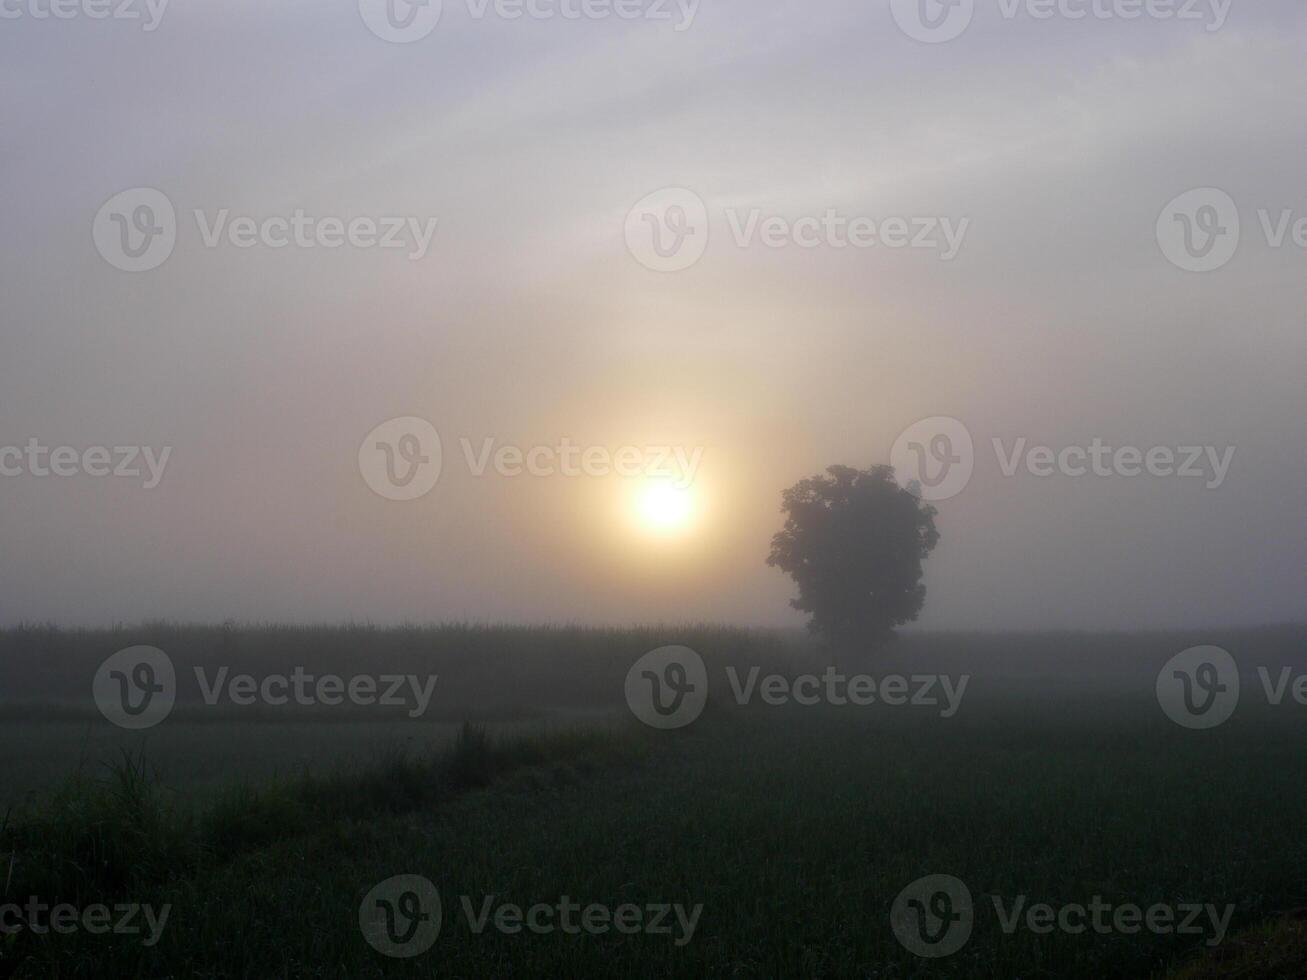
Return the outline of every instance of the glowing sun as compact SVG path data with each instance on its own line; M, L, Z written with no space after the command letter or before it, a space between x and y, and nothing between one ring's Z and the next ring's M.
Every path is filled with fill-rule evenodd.
M639 491L636 498L637 513L642 525L653 532L668 533L684 530L691 524L694 514L694 503L691 491L687 488L678 487L669 481L656 481L644 485Z

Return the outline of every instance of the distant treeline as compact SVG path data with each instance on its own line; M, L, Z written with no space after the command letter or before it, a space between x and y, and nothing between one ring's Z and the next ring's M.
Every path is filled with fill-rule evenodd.
M712 663L756 664L775 670L795 660L804 638L798 634L697 625L623 628L450 625L391 627L368 626L195 625L157 622L101 629L63 629L51 626L25 626L0 630L0 703L84 705L94 712L91 683L102 661L118 650L137 645L155 646L168 654L177 669L179 705L202 698L193 670L201 666L210 677L225 666L230 675L290 674L298 667L317 675L403 674L439 676L440 702L460 718L470 713L614 706L623 704L623 683L629 667L645 652L664 645L689 645Z
M94 711L90 688L98 666L115 651L135 645L154 645L167 653L177 668L179 705L200 699L193 668L241 674L291 673L298 667L316 674L438 674L443 718L478 712L508 712L621 706L626 672L643 653L663 645L685 645L697 650L715 673L729 666L790 674L822 669L830 660L819 644L797 630L744 629L700 624L614 628L573 626L517 627L459 624L393 627L372 626L202 625L158 622L99 629L71 629L28 625L0 630L0 703L64 705ZM1253 684L1258 668L1307 667L1307 625L1254 628L1126 633L908 633L884 650L861 659L841 658L840 668L874 674L927 672L972 674L978 682L1051 692L1061 688L1088 693L1127 685L1147 692L1147 680L1171 657L1187 647L1210 644L1228 649Z

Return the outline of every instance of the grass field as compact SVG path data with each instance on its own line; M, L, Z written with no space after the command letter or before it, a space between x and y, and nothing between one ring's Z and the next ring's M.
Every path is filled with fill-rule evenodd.
M1198 637L1160 634L1127 636L910 637L861 670L970 673L967 697L952 717L921 707L735 704L719 671L757 663L793 676L823 661L797 637L718 630L384 631L204 630L159 625L141 634L43 634L49 717L31 683L0 715L6 775L22 773L0 841L8 902L133 903L171 909L154 946L141 935L17 934L0 941L0 974L21 977L601 976L606 977L1266 977L1303 975L1303 934L1293 910L1307 903L1305 706L1259 704L1254 665L1301 664L1307 630L1290 628ZM77 698L99 660L134 641L156 643L183 665L213 657L223 642L232 662L432 669L453 687L432 717L417 720L320 709L290 718L179 702L176 716L142 735L115 730ZM1223 644L1248 674L1239 711L1220 729L1192 732L1168 721L1152 694L1157 668L1176 652L1201 641ZM709 662L712 697L701 719L680 731L652 731L625 712L621 680L642 652L671 641L690 644ZM1000 915L1022 896L1032 903L1230 907L1227 934L1195 933L1003 929ZM908 951L890 927L896 895L927 874L964 881L975 904L971 936L954 954L930 960ZM365 941L358 910L373 888L397 875L422 875L440 891L439 937L409 960L384 956ZM482 911L560 903L564 896L581 906L637 907L646 923L666 905L671 932L475 931ZM16 648L34 643L31 632L0 636L6 676L17 672ZM58 789L74 746L80 745L83 777Z

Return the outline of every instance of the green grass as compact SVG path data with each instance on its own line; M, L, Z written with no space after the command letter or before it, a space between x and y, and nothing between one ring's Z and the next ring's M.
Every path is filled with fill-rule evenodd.
M1299 830L1307 804L1307 708L1245 709L1214 732L1183 731L1161 717L1147 684L1057 685L987 673L981 665L957 718L897 709L732 707L718 698L690 729L660 734L634 724L509 736L466 725L440 751L398 750L367 765L317 768L299 776L246 781L201 802L151 779L148 757L129 756L103 780L79 780L41 806L16 812L0 835L0 879L12 861L5 893L173 906L160 944L147 950L136 937L22 936L2 952L0 974L21 977L538 977L1009 977L1270 978L1302 975L1304 932L1288 912L1304 903L1307 839ZM1187 936L1003 933L990 903L993 896L1051 903L1230 903L1236 906L1230 935L1216 951ZM462 914L460 895L478 907L487 895L524 906L568 896L579 903L704 905L702 917L688 945L660 935L474 934ZM890 930L889 908L904 885L927 874L952 874L968 884L978 909L971 940L951 958L924 961L901 947ZM360 901L375 884L398 874L423 874L443 897L441 934L430 951L412 960L387 959L365 943L357 922ZM1160 662L1176 650L1168 638L1156 653Z

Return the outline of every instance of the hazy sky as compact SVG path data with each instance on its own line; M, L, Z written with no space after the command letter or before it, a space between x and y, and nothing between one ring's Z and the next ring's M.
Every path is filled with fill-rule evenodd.
M536 16L508 19L476 0L445 0L439 23L422 39L392 44L369 29L357 0L171 0L156 24L87 15L97 0L69 0L69 19L43 17L51 0L2 0L0 4L0 447L172 447L161 477L40 476L13 452L0 459L0 622L110 623L158 616L195 619L797 622L790 583L764 564L783 488L832 464L887 463L899 433L928 416L958 419L975 439L971 481L939 505L940 546L928 562L925 626L1002 628L1199 625L1301 619L1307 588L1306 322L1307 219L1307 11L1299 0L1198 1L1194 19L1125 16L1131 0L1097 0L1088 17L1040 16L1041 0L977 0L973 21L954 40L926 44L897 25L913 5L871 0L702 0L694 10L630 0L633 19L568 17L581 0L540 0ZM459 440L474 446L701 447L690 526L658 535L631 516L631 478L473 474ZM1218 487L1207 477L1002 473L1014 446L1235 449ZM204 242L216 220L292 218L438 220L428 249L335 248ZM374 493L359 466L360 444L378 424L409 415L430 421L444 445L440 480L426 496L404 503ZM691 191L707 209L707 252L682 272L651 270L627 241L636 202L665 187ZM1219 188L1238 206L1240 245L1211 271L1187 272L1169 258L1157 228L1185 229L1167 205L1193 188ZM176 210L176 246L162 266L133 274L110 264L92 236L150 215L96 216L120 191L157 189ZM839 248L824 229L815 247L736 241L754 217L870 219L887 240ZM965 229L956 249L891 247L895 217ZM1195 236L1229 231L1229 212L1200 203L1189 216Z

